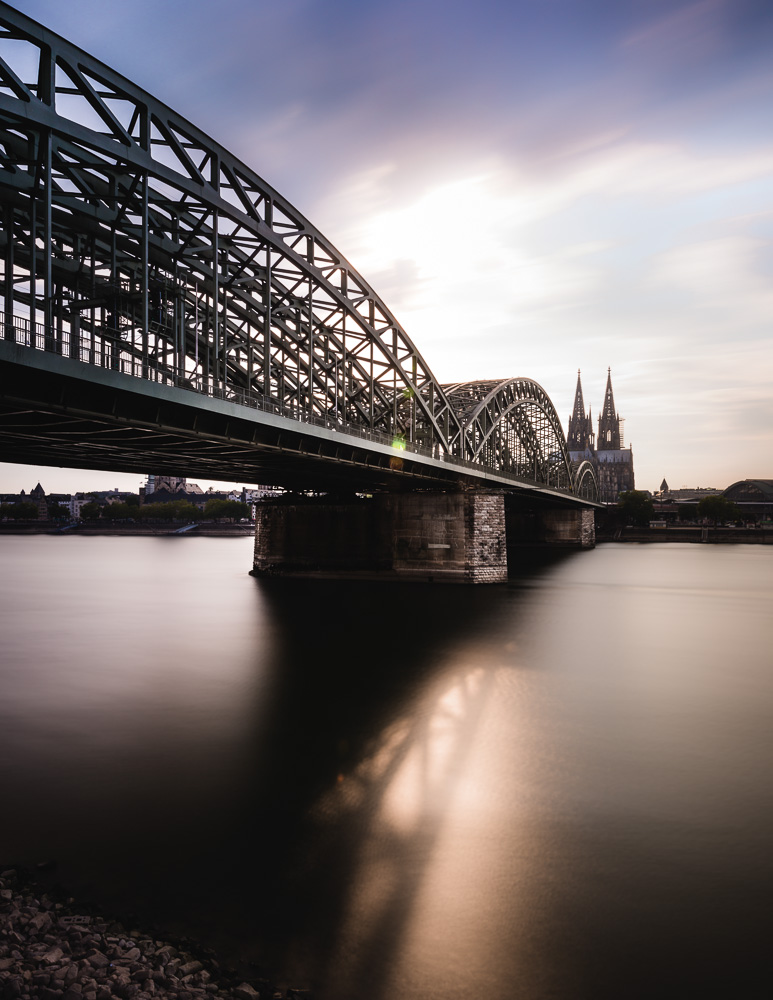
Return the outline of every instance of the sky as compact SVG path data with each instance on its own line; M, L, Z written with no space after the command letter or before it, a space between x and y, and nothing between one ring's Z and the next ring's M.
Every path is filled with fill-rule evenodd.
M528 375L546 388L566 428L580 368L585 402L597 417L610 367L615 397L633 453L637 487L727 486L742 478L773 478L773 3L768 0L298 0L19 0L11 4L118 70L208 133L274 186L334 244L386 302L441 382ZM138 487L138 475L0 466L0 490L30 489L39 479L47 491Z

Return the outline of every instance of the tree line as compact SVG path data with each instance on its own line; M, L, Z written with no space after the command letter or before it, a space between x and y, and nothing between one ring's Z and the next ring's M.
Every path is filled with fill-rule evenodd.
M655 514L654 504L650 497L643 491L632 490L621 494L617 509L627 523L639 526L647 526ZM737 505L723 496L718 494L702 497L695 506L695 515L700 519L706 519L712 521L715 526L730 521L738 521L741 517L741 511Z
M80 520L89 521L103 520L108 521L131 520L135 521L156 520L171 521L241 520L250 517L250 505L244 502L213 498L206 501L203 510L188 501L182 500L139 505L138 498L131 498L126 502L101 505L95 500L83 505L80 511ZM34 503L22 502L0 504L0 519L21 520L34 520L39 518L38 508ZM48 517L55 520L68 519L70 515L66 506L50 503L48 507Z

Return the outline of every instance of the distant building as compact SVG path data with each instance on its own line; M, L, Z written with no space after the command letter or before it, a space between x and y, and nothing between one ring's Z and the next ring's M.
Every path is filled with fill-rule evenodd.
M93 502L93 498L85 497L81 494L71 497L67 504L69 510L70 516L72 520L81 520L81 509L88 503Z
M601 413L598 419L598 434L594 435L591 411L585 412L580 371L578 377L573 411L569 419L567 442L570 457L575 466L586 460L593 466L598 480L600 501L608 503L616 503L621 493L633 490L635 486L632 448L624 448L622 425L624 421L616 411L611 380L611 369L609 369L604 401Z
M46 495L39 481L36 486L30 491L29 502L34 503L38 510L38 520L48 520L48 507L46 499Z
M192 494L203 494L203 490L196 484L188 484L186 478L167 475L156 475L150 474L144 488L145 497L165 491L168 495L182 494L176 499L183 499ZM158 499L154 497L154 502Z
M773 517L773 479L747 479L733 484L725 489L722 494L726 498L737 504L744 518L769 522Z
M723 491L715 487L684 487L677 489L670 489L664 479L665 490L661 484L661 491L655 496L660 500L677 502L682 501L694 501L699 500L707 496L720 494Z
M244 502L250 503L269 498L281 496L285 492L283 488L263 485L259 485L252 488L243 488L239 499Z

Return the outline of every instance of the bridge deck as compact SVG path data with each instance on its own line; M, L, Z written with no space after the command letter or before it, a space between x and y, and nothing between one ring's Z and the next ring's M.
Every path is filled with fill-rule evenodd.
M321 426L177 387L149 381L0 340L0 452L4 461L146 474L149 468L164 473L248 483L269 483L304 490L369 492L387 490L446 489L476 487L519 492L549 504L588 506L587 502L566 492L461 461L393 447L386 441L370 440L343 426Z

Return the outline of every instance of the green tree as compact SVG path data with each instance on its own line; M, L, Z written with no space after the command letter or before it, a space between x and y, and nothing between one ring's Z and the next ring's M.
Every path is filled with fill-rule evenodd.
M621 494L618 503L618 509L624 518L627 524L632 524L638 526L646 526L652 518L654 513L654 504L648 495L642 491L633 490Z
M48 518L54 520L62 520L69 519L70 515L68 508L57 502L48 502Z
M136 508L130 507L127 503L107 504L102 512L102 518L109 520L121 520L134 517L136 513Z
M34 520L38 519L38 507L33 503L23 501L10 504L3 504L0 508L0 517L7 518L13 520Z
M191 521L200 519L201 513L197 507L188 501L182 500L146 504L134 510L134 514L128 516L139 516L142 520Z
M152 503L141 506L138 510L138 515L141 520L161 520L170 518L170 513L167 509L167 505L162 503Z
M202 517L202 511L192 503L184 500L174 502L175 510L175 519L187 521L187 522L200 520Z
M82 506L80 510L80 516L82 520L90 521L94 521L100 518L101 512L101 507L95 500Z
M219 519L237 520L249 517L249 504L242 502L213 498L205 502L204 513L205 518L221 520Z
M741 514L740 510L735 503L720 495L710 495L703 498L698 502L697 511L699 517L712 520L715 526L720 522L734 521L740 518Z

